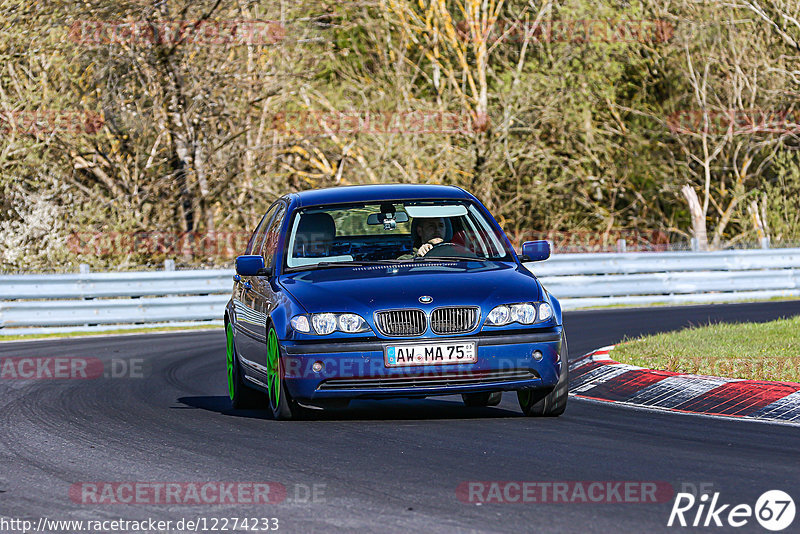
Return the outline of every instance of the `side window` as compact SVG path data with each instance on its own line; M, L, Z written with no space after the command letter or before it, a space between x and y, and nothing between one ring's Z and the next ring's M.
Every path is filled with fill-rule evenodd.
M265 268L270 269L274 263L274 259L280 237L280 233L286 213L286 207L282 202L279 206L275 215L267 228L265 238L261 248L261 254L264 258Z
M245 253L247 255L257 253L258 247L256 243L260 244L263 240L259 237L263 236L264 229L278 206L278 204L274 204L262 218L259 224L249 240Z

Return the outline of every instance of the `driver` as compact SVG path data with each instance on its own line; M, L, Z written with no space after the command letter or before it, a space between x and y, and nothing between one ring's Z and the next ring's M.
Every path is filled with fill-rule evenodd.
M413 236L413 254L407 254L399 257L400 260L409 260L418 257L423 257L436 245L443 242L446 236L447 230L444 218L415 218L412 222L411 229Z
M427 219L420 219L420 223L416 225L414 239L415 256L420 257L424 256L436 245L443 242L446 235L446 225L443 218L425 218Z

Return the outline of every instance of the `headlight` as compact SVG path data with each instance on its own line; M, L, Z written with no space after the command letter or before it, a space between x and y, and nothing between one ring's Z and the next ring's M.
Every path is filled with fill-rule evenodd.
M511 307L511 317L512 321L524 324L532 324L536 319L536 309L534 305L529 303L525 303L523 304L518 304Z
M322 335L326 335L331 333L336 330L337 323L337 319L335 315L330 313L323 313L321 314L314 314L312 317L312 323L316 333Z
M539 311L538 322L542 322L551 318L553 314L551 306L548 303L544 302L539 305Z
M366 322L358 315L350 313L344 313L339 316L338 322L340 330L347 333L355 333L366 330Z
M486 320L486 324L496 326L501 326L507 324L511 321L511 309L507 306L502 305L494 308L488 315Z
M306 333L310 332L310 327L307 316L302 315L294 317L289 321L293 329L300 332Z
M495 307L487 316L485 324L489 326L502 326L513 323L517 323L525 325L546 321L551 318L553 314L551 306L545 302L539 303L525 303L502 305Z
M291 326L295 331L315 335L328 335L338 330L347 333L357 333L370 331L370 328L364 319L359 315L351 313L343 313L339 314L331 313L318 313L320 314L300 315L293 317L290 321Z

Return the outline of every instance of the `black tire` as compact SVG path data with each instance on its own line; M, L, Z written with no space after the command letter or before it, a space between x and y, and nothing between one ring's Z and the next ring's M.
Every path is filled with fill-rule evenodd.
M496 406L502 401L502 392L498 391L495 392L465 393L461 395L465 406L470 407L479 407Z
M543 417L557 417L563 414L566 408L568 397L568 388L569 384L568 371L569 367L567 342L565 334L562 329L562 339L560 355L561 373L555 388L548 392L542 392L535 390L521 390L517 391L518 398L521 409L526 416Z
M228 376L229 396L232 408L237 409L252 409L263 408L266 400L261 392L247 386L244 377L235 349L232 326L229 322L226 326L226 361Z
M285 373L282 356L280 352L280 347L274 327L271 324L268 329L267 342L267 380L269 392L269 406L274 419L279 420L290 420L300 415L300 408L292 399L285 385Z

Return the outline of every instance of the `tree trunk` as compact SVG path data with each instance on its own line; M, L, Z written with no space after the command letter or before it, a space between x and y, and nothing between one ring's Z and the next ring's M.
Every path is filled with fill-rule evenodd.
M705 215L702 208L695 190L692 186L687 184L683 187L681 191L687 201L692 219L692 230L693 236L697 241L699 251L708 251L708 242Z

